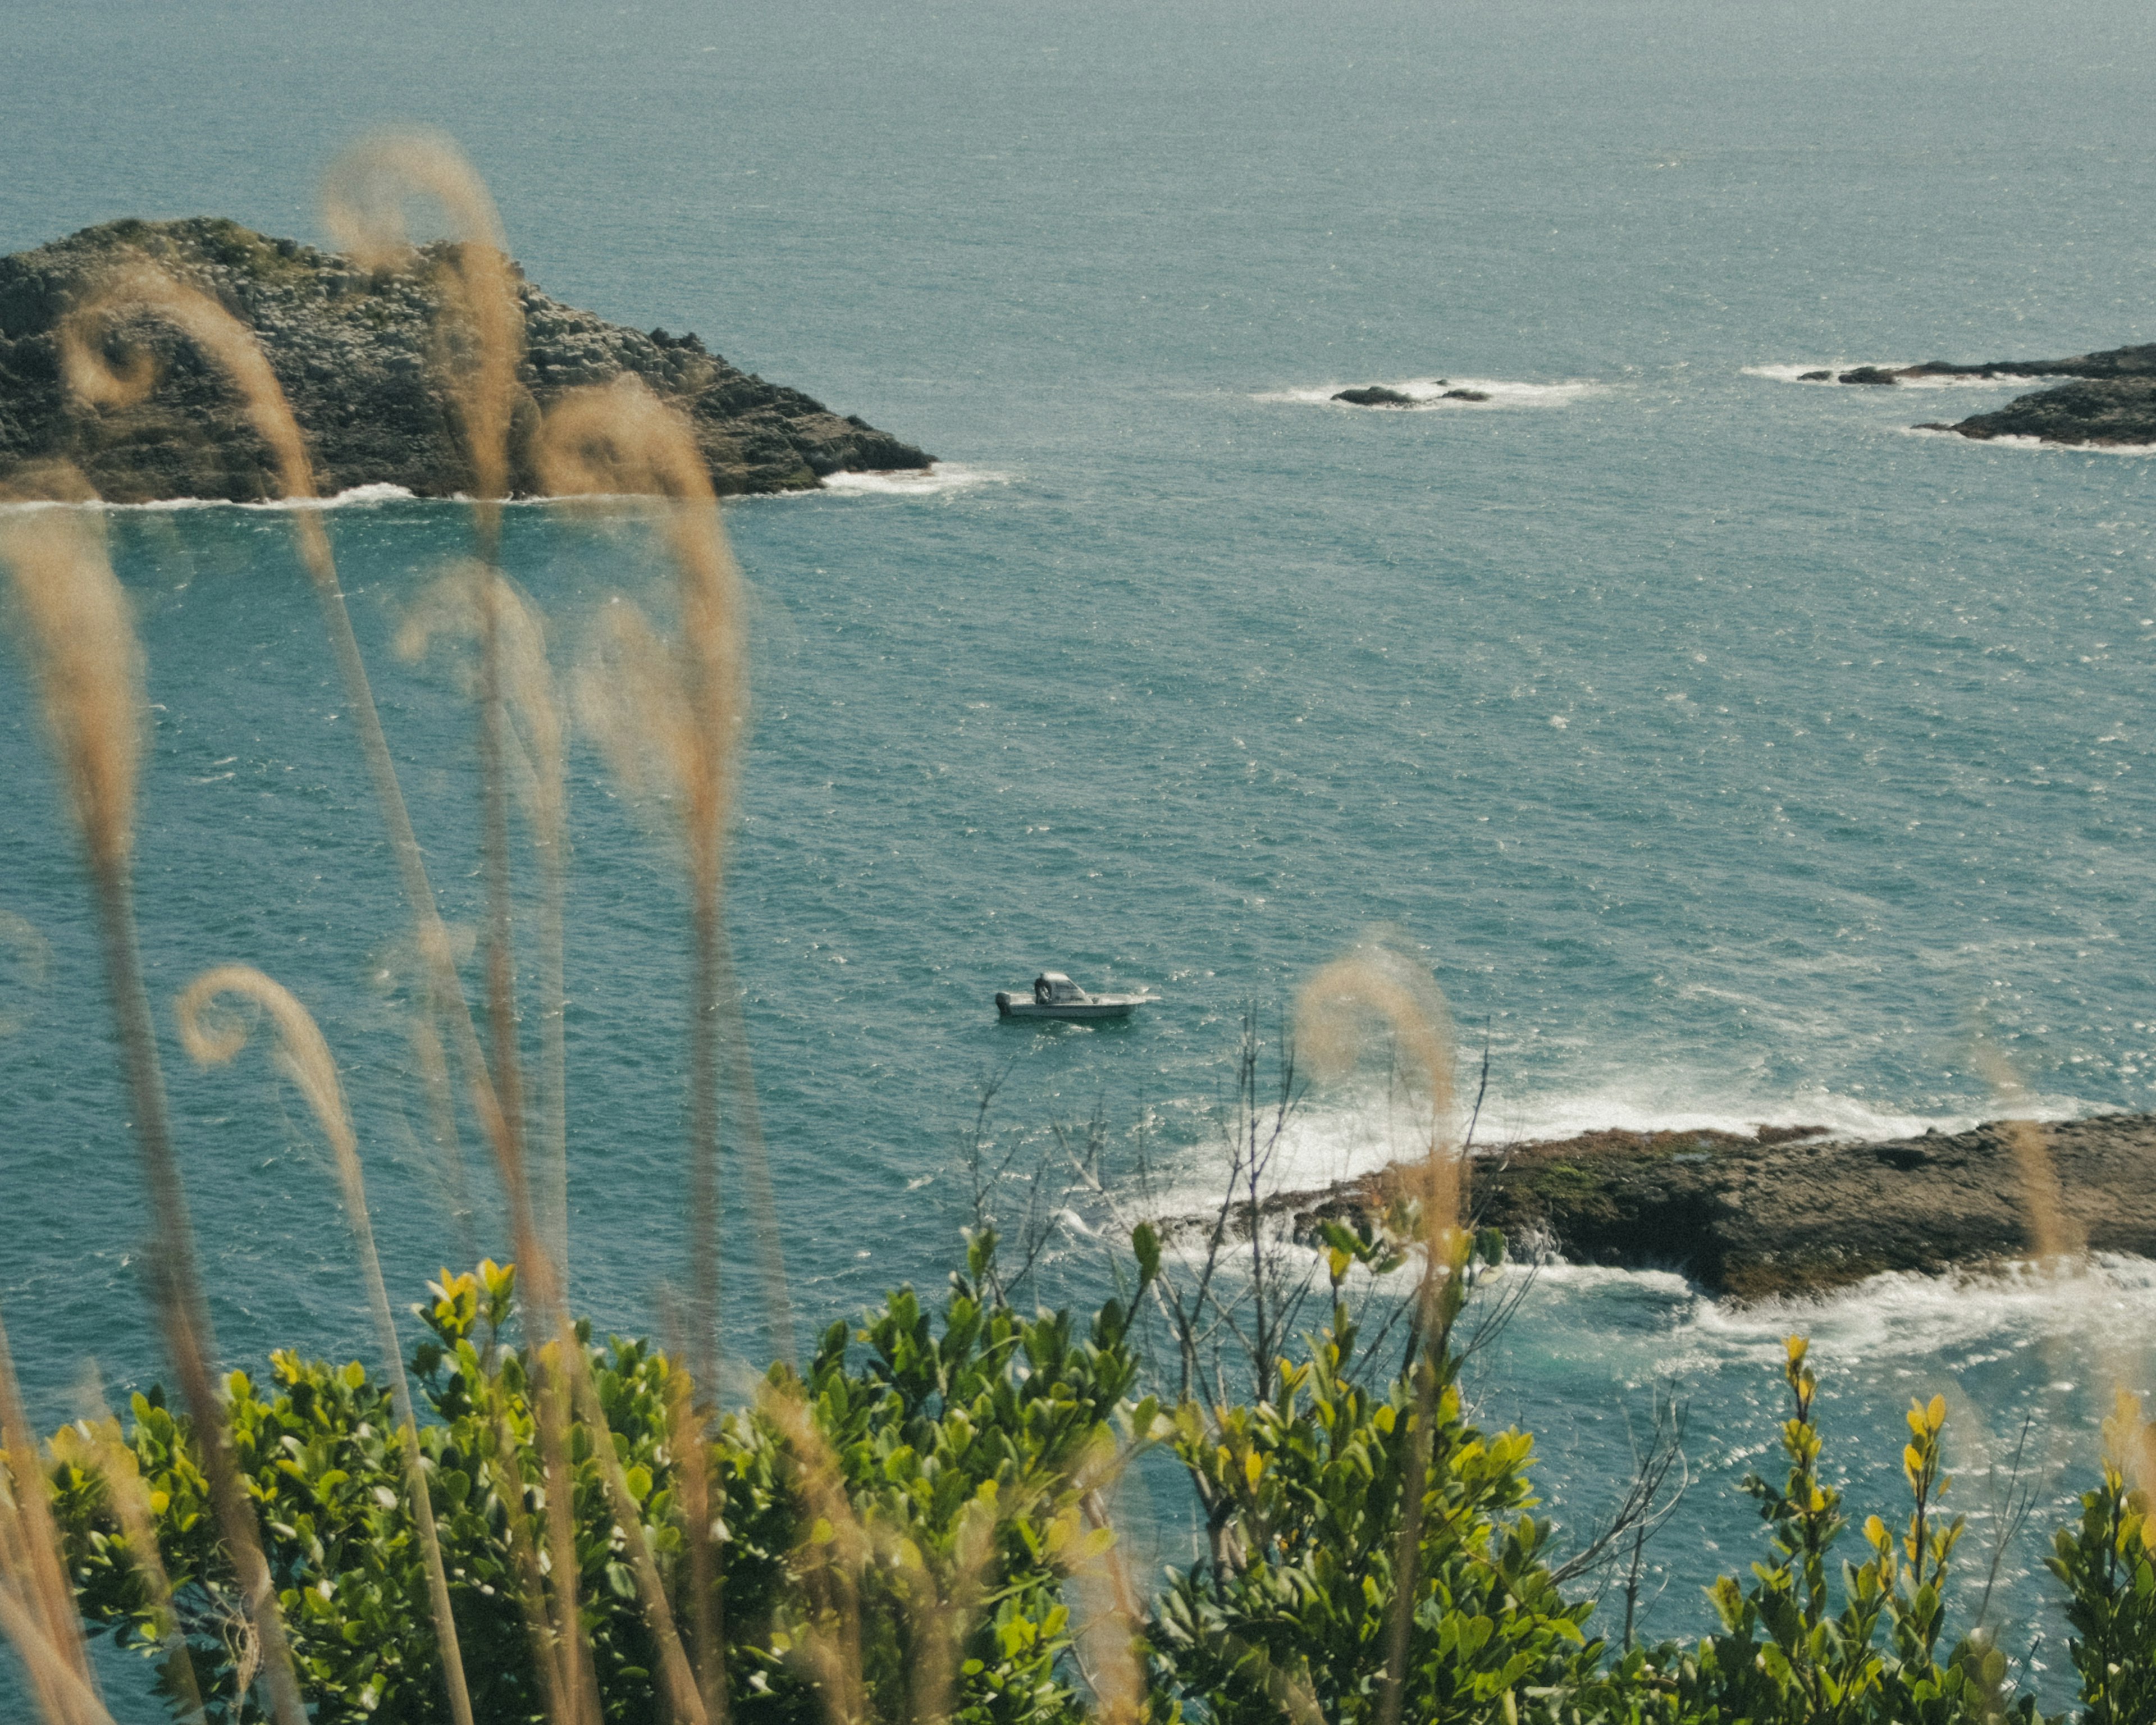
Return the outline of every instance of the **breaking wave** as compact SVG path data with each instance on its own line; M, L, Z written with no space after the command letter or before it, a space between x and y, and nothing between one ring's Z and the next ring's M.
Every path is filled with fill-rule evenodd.
M1922 425L1905 428L1906 435L1950 438L1958 443L1982 447L1999 447L2055 453L2144 457L2156 454L2156 444L2064 443L2023 435L2003 435L1987 439L1965 437L1946 428Z
M938 463L926 470L843 471L827 475L823 481L824 490L844 495L906 496L923 496L945 494L987 485L1009 483L1014 476L1009 473L949 463Z
M1857 361L1844 359L1830 362L1813 361L1753 365L1743 367L1744 374L1779 382L1834 385L1840 373L1866 367L1897 372L1914 361ZM2049 375L1980 377L1934 374L1898 377L1892 388L1897 389L1954 388L1972 388L1990 389L2016 388L2025 392L2060 380ZM1821 377L1810 375L1822 371L1829 375ZM1872 385L1861 387L1878 389L1882 386Z
M1537 382L1460 377L1450 378L1428 377L1378 382L1374 386L1408 397L1413 409L1456 409L1562 406L1600 391L1604 386L1591 380ZM1342 390L1373 387L1368 379L1362 382L1338 382L1259 393L1252 398L1261 402L1327 406L1353 406L1335 403L1333 398ZM1473 391L1489 398L1484 401L1447 398L1447 391Z
M161 512L214 509L229 509L262 511L321 511L415 501L416 495L407 488L389 483L372 483L351 488L326 498L279 499L249 501L198 498L163 499L130 505L95 499L81 503L43 500L0 503L0 509L17 511L80 507L111 511Z

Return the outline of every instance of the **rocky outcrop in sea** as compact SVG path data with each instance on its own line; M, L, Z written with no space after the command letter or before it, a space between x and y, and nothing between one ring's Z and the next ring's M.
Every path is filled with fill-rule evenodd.
M446 247L420 248L404 268L369 273L343 255L255 233L224 219L200 218L170 222L116 221L0 260L0 479L54 459L73 462L105 498L125 503L189 497L253 502L277 495L271 459L226 381L177 334L147 317L126 327L153 355L157 385L133 405L100 409L74 401L61 382L56 328L67 312L131 257L143 257L204 290L254 331L308 440L322 494L387 483L428 496L470 490L470 472L434 360ZM809 489L835 471L926 469L932 458L885 431L730 365L694 336L634 330L560 303L516 274L525 346L511 435L512 490L540 493L529 444L542 410L568 389L633 373L686 415L721 495Z
M1963 364L1938 360L1905 367L1857 367L1838 374L1823 370L1804 373L1799 381L1878 386L1949 377L1989 380L2010 377L2066 378L2076 381L2015 398L2002 408L1953 423L1930 422L1916 429L1950 432L1979 440L2020 436L2061 444L2118 445L2156 444L2156 344L2143 344L2050 360L2007 361Z
M2156 1116L2113 1115L2035 1127L1995 1122L1964 1132L1873 1142L1837 1141L1816 1127L1767 1127L1748 1135L1713 1131L1599 1132L1478 1152L1471 1162L1469 1203L1480 1224L1503 1228L1517 1255L1548 1249L1568 1262L1682 1271L1707 1291L1742 1300L1825 1292L1887 1271L1938 1273L2035 1256L2026 1169L2030 1132L2056 1184L2061 1230L2071 1247L2156 1258ZM1327 1218L1353 1223L1380 1212L1406 1176L1396 1168L1316 1191L1280 1194L1263 1209L1307 1240Z

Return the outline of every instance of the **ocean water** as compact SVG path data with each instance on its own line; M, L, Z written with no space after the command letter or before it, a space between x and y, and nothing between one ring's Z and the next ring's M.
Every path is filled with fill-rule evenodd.
M593 7L17 5L0 62L13 133L0 249L118 216L215 213L314 239L319 171L370 126L411 120L453 131L489 177L528 272L572 304L677 331L936 451L937 471L728 508L754 607L756 702L729 901L796 1304L820 1325L898 1281L939 1282L968 1214L962 1149L987 1082L996 1142L1028 1168L1097 1111L1127 1198L1140 1124L1166 1189L1199 1201L1243 1012L1270 1025L1303 977L1378 924L1423 955L1450 1001L1469 1066L1490 1053L1484 1138L1609 1126L1817 1122L1853 1133L1969 1122L1996 1110L1971 1050L1992 1037L2051 1115L2156 1106L2150 855L2156 455L1978 446L1909 429L2005 401L2013 386L1824 389L1792 381L1814 365L2039 356L2150 340L2145 105L2156 19L2128 4L1790 8L1722 4ZM1881 1281L1820 1306L1723 1311L1670 1274L1548 1270L1472 1380L1484 1418L1540 1433L1546 1499L1572 1536L1594 1521L1660 1383L1690 1401L1692 1486L1659 1545L1653 1634L1700 1631L1699 1582L1756 1556L1757 1522L1732 1481L1773 1455L1780 1337L1814 1335L1832 1450L1860 1512L1897 1506L1900 1408L1946 1392L1958 1495L1985 1537L1985 1472L2033 1416L2046 1502L2000 1568L2001 1640L2057 1679L2065 1650L2036 1551L2056 1507L2086 1479L2114 1379L2148 1386L2156 1267L2119 1260L2070 1283ZM397 889L283 512L218 507L110 512L113 553L139 604L154 706L141 813L139 909L156 999L213 962L257 963L311 1004L346 1068L393 1280L406 1291L464 1250L422 1137L405 1027ZM66 1418L87 1356L119 1391L157 1373L134 1261L144 1230L83 892L18 667L0 673L0 909L28 924L0 1005L23 1026L0 1044L0 1300L40 1418ZM577 1295L605 1325L644 1327L680 1269L682 898L673 861L583 741L572 757L568 1027ZM367 1347L328 1174L296 1104L257 1054L207 1076L167 1048L167 1077L228 1357ZM408 795L451 917L478 916L470 711L454 664L398 662L395 624L471 530L459 506L373 496L333 510L330 526ZM536 505L510 511L506 552L571 665L599 608L659 578L639 524ZM1003 1026L989 998L1046 966L1165 996L1127 1029ZM1382 1101L1356 1086L1312 1091L1291 1142L1298 1178L1344 1173L1389 1152ZM742 1223L730 1228L728 1348L746 1362L767 1344ZM1082 1215L1055 1237L1050 1291L1082 1293L1101 1250ZM1378 381L1429 403L1383 413L1331 405L1335 388Z

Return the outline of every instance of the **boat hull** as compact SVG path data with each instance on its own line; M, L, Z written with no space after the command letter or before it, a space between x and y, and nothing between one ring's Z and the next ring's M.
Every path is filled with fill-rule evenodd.
M996 1003L1000 1017L1014 1019L1102 1021L1127 1019L1143 1001L1140 999L1095 999L1084 1002L1065 1002L1044 1004L1030 999L999 994Z

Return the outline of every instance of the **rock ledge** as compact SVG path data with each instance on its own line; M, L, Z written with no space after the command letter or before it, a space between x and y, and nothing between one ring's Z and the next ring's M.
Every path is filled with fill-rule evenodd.
M1707 1291L1742 1300L1826 1292L1883 1271L1944 1272L2034 1255L2010 1126L1995 1122L1964 1132L1878 1142L1835 1141L1818 1129L1770 1127L1749 1136L1722 1132L1603 1132L1476 1153L1470 1201L1484 1224L1502 1227L1517 1251L1549 1245L1570 1262L1682 1271ZM2156 1258L2156 1115L2111 1115L2038 1127L2058 1180L2064 1224L2089 1250ZM1308 1239L1323 1218L1353 1221L1382 1209L1404 1175L1398 1168L1318 1191L1282 1194L1264 1207Z

